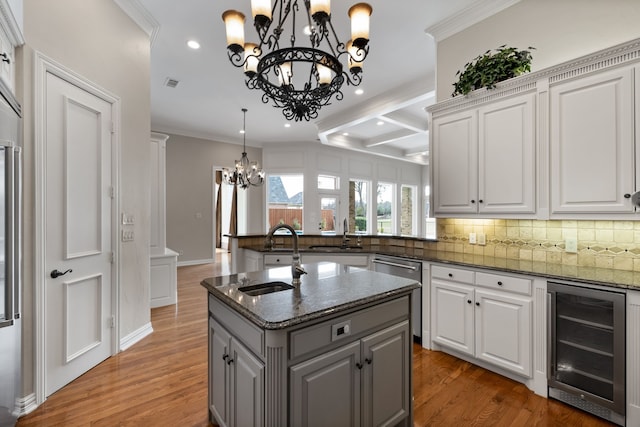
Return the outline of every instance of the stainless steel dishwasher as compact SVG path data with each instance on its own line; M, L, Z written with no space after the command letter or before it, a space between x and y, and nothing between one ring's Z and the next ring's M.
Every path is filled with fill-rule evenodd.
M372 261L374 271L393 275L405 278L414 279L422 284L422 262L400 257L381 255L375 255ZM422 289L418 288L413 291L412 300L412 325L414 341L421 344L422 318Z

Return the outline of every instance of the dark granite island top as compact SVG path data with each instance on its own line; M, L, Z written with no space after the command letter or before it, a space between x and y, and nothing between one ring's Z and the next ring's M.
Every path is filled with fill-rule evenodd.
M298 288L255 296L248 295L238 289L244 286L276 281L291 282L291 266L274 268L262 271L207 278L201 282L210 294L263 329L281 329L312 320L319 319L328 315L335 315L362 305L371 303L409 292L421 285L416 281L358 268L329 262L303 264L307 274L302 276L302 283Z

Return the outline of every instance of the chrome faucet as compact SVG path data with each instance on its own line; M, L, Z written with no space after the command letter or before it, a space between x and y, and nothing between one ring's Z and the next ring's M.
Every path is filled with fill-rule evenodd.
M265 248L271 248L273 235L276 230L283 228L289 230L292 236L293 240L292 267L292 285L299 286L301 282L301 276L308 273L302 268L298 244L298 235L292 227L286 224L277 224L270 229L265 239Z
M343 231L342 248L346 248L348 247L348 243L350 240L347 236L348 231L349 233L349 226L348 219L344 217L343 224Z

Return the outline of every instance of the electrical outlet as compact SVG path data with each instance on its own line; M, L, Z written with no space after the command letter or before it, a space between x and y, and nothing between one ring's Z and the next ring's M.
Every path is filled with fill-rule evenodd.
M469 233L469 243L471 244L475 244L477 243L476 234L477 233Z
M577 253L577 239L570 238L566 238L568 239L565 239L565 251L569 253Z
M477 235L477 239L478 245L485 246L486 244L486 236L484 233L480 233Z

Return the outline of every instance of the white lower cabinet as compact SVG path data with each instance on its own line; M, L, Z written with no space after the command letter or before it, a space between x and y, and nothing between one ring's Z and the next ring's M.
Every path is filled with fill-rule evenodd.
M531 282L525 279L441 266L432 266L431 288L432 292L432 342L528 378L532 377L532 300L530 296ZM511 289L511 291L492 290L495 289Z
M329 426L393 426L408 419L411 403L409 383L410 379L410 364L409 343L410 337L408 321L404 321L327 353L290 367L291 391L291 425L296 426L320 427Z
M210 345L209 406L221 427L248 426L263 427L264 412L263 401L264 379L264 364L217 322L210 317L209 322L210 334L209 332Z

